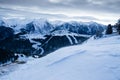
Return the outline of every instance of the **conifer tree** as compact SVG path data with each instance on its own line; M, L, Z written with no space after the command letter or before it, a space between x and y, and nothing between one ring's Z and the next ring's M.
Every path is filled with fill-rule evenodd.
M112 34L113 33L112 26L110 23L107 27L106 34Z
M120 35L120 18L116 24L117 31Z

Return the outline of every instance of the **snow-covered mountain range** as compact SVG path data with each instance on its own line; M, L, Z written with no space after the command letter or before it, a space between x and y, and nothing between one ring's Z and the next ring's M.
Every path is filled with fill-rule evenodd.
M14 54L16 53L19 54L24 54L28 56L32 56L31 55L35 57L34 55L36 55L39 57L41 57L47 55L47 54L56 50L59 48L67 46L79 44L87 40L91 36L99 33L101 35L105 28L105 25L99 24L95 22L77 22L73 21L69 22L55 21L49 21L45 19L30 20L24 19L26 20L13 19L10 19L6 20L0 20L0 49L2 49L5 54L6 50ZM14 60L14 56L12 55L7 56L9 57L8 60L3 60L3 63L7 61L11 60L11 56L13 61ZM5 49L5 53L4 51Z
M22 29L24 29L27 31L25 32L32 33L39 33L43 35L43 34L45 35L51 32L53 32L57 30L62 30L71 32L81 34L86 34L93 35L98 31L103 31L103 30L105 26L105 25L100 24L95 22L80 22L72 21L68 22L56 21L49 21L45 19L39 19L31 20L23 19L25 20L13 19L9 19L7 20L0 20L0 26L5 26L13 28L16 33Z

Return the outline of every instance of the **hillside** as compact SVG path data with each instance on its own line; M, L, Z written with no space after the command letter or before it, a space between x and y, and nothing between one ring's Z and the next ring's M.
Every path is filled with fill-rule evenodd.
M45 19L38 19L30 20L32 19L26 20L28 19L23 20L15 19L2 19L4 20L0 20L0 66L1 64L5 64L8 62L12 62L16 61L19 57L19 54L27 56L27 57L32 56L36 58L37 57L41 57L45 56L50 53L58 49L63 47L75 45L80 44L87 40L88 39L93 35L97 34L99 31L99 35L102 35L102 32L105 30L106 26L95 22L76 22L78 21L64 22L58 21L58 22L55 21L51 22ZM59 25L58 23L59 22ZM9 52L11 53L8 53Z
M25 64L24 64L19 68L9 74L4 76L0 78L0 80L119 80L120 78L120 40L120 36L110 36L112 37L107 37L95 40L92 38L85 42L81 45L73 46L69 47L65 47L58 50L42 58L31 61L29 61Z

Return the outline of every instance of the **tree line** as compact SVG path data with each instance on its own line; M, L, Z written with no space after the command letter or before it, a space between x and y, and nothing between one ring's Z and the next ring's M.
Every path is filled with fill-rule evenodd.
M113 33L113 29L117 31L116 32L120 35L120 19L117 21L118 22L113 25L109 24L108 25L106 30L106 34L112 34Z

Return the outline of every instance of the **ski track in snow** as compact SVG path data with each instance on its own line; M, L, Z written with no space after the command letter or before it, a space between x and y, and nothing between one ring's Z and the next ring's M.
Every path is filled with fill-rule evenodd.
M70 56L63 57L63 58L59 60L54 62L55 63L51 63L49 66L48 64L48 67L51 66L55 65L64 61L67 60L72 57L76 56L76 55L85 53L87 51L81 51L81 52L74 54L68 55Z
M48 43L53 37L52 35L42 46Z
M78 42L77 39L73 36L75 35L72 35L72 37L77 45Z
M44 49L40 47L38 48L41 49L41 53L39 54L43 55L44 51Z
M72 39L68 36L70 35L66 35L66 36L68 39L71 45L73 44Z
M30 38L29 39L31 43L35 43L31 46L37 50L33 52L33 54L37 51L41 49L41 54L40 52L41 56L44 52L43 48L39 46L41 45L41 43L33 40Z

